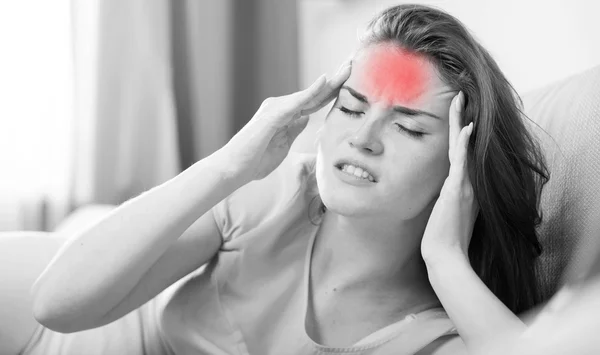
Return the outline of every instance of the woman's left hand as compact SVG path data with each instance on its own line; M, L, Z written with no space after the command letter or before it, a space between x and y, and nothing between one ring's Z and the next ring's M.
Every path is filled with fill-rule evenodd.
M468 249L474 225L479 209L468 173L467 166L467 150L472 131L472 123L464 127L462 116L465 95L461 92L454 97L449 110L449 153L450 165L449 174L445 181L427 224L421 244L421 253L426 262L434 262L446 256L450 253L468 257Z

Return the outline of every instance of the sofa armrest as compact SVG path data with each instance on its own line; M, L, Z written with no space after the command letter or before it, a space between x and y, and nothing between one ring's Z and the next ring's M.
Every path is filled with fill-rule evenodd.
M116 205L100 204L91 204L79 208L68 216L55 228L54 232L66 235L72 235L82 231L101 220L117 207Z

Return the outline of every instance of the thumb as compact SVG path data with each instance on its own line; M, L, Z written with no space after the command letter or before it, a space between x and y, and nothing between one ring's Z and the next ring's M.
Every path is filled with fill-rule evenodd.
M290 145L292 144L299 135L306 127L308 123L309 119L309 116L301 116L301 117L293 121L290 125L288 129L288 136L290 140Z

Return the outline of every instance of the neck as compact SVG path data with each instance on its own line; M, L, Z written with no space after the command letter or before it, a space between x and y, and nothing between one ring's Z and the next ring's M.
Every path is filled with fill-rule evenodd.
M328 210L323 217L322 223L314 249L315 267L315 282L341 292L358 292L378 296L388 293L402 297L415 298L423 297L430 302L435 295L429 284L426 269L420 253L420 243L427 221L429 212L410 221L394 222L363 218L347 217Z

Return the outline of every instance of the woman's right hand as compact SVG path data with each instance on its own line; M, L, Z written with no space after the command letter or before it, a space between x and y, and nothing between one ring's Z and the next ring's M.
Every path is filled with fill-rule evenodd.
M230 170L246 181L259 180L267 176L280 165L287 155L292 144L308 123L308 116L324 107L336 97L342 84L348 79L351 71L351 61L346 61L336 75L329 82L323 75L307 89L289 95L266 99L252 118L221 150Z

